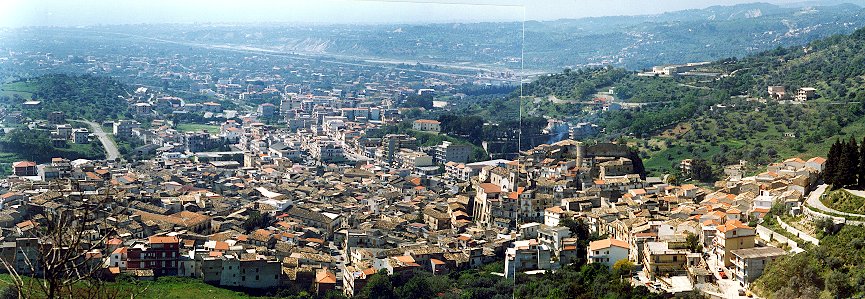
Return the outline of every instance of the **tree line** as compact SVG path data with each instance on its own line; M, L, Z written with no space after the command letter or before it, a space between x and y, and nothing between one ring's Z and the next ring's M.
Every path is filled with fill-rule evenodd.
M847 142L838 139L830 148L825 165L823 181L832 186L833 189L846 187L859 188L865 188L865 137L861 143L857 144L855 138L851 137Z

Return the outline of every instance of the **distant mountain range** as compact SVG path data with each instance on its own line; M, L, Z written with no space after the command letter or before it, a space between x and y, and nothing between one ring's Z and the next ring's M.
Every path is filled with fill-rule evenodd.
M387 60L393 62L434 64L480 67L492 69L520 69L520 59L525 59L525 68L529 70L558 71L566 67L578 67L590 65L610 65L634 69L646 68L654 65L713 60L730 57L739 57L773 48L805 44L809 41L837 34L847 34L865 25L865 9L858 5L829 0L830 5L818 6L808 2L781 6L764 3L755 3L671 12L654 15L599 17L526 23L524 51L521 32L523 24L518 22L462 23L418 25L334 25L322 26L274 24L242 25L156 25L114 26L102 29L172 40L213 45L239 46L271 51Z

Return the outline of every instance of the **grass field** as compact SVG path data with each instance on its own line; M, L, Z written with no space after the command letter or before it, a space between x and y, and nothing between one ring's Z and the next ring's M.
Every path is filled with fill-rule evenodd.
M23 99L30 99L32 96L33 87L28 85L23 82L14 82L0 85L0 96L8 96L13 99L15 95L19 96Z
M221 288L207 284L198 279L174 277L164 277L151 282L141 281L132 283L128 282L108 283L106 293L114 293L118 295L118 298L129 298L132 294L136 298L152 299L197 298L220 299L263 298L269 298L252 296L244 293L227 289ZM0 294L12 285L11 277L7 274L0 274ZM33 297L42 297L37 290Z
M220 127L215 125L195 124L191 124L186 123L177 125L177 130L181 132L198 132L203 130L210 134L219 134Z

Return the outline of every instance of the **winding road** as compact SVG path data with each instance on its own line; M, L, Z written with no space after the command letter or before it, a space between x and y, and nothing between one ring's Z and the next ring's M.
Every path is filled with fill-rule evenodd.
M110 138L109 138L100 125L91 121L87 120L79 120L90 126L92 130L94 135L96 135L102 144L106 152L106 160L112 161L120 157L120 154L114 141Z

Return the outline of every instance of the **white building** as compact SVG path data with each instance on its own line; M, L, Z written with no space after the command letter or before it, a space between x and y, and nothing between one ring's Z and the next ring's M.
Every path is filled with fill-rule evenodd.
M515 272L521 272L535 270L547 270L551 268L551 250L545 245L539 244L535 239L529 240L514 241L511 245L511 247L506 249L505 260L505 277L509 279L515 279Z
M590 241L588 253L588 263L599 263L607 265L608 267L612 267L618 260L627 260L629 255L630 247L625 241L610 238L591 242Z
M433 132L437 133L440 132L440 122L435 120L420 119L413 122L412 129L418 131Z
M778 258L787 254L783 249L772 247L756 247L754 248L731 250L733 256L731 260L734 266L732 269L734 271L732 278L739 281L743 286L747 287L755 280L761 276L765 268L772 262Z

